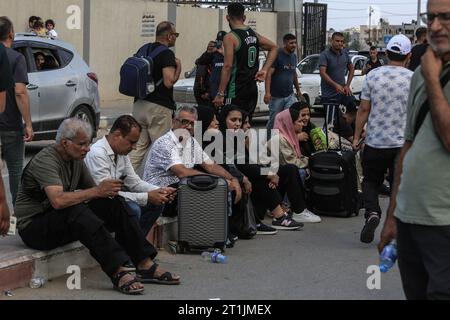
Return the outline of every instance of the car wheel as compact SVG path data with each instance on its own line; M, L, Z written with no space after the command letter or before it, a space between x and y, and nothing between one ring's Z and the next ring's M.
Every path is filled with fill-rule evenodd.
M89 108L85 106L81 105L76 108L72 114L71 117L74 117L85 121L89 123L91 126L93 130L93 135L95 135L95 125L93 117Z

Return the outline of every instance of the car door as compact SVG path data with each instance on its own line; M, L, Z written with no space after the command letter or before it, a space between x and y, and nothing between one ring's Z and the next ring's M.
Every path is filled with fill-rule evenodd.
M18 52L24 55L27 64L28 82L27 89L29 97L29 101L31 118L34 132L40 131L40 126L39 103L39 98L37 89L38 87L36 84L37 80L32 71L34 64L31 52L26 41L17 41L13 43L12 48Z
M42 53L49 59L49 63L44 66L44 68L39 70L34 60L34 68L31 74L33 78L39 98L39 116L41 124L41 131L45 132L57 130L62 120L66 117L67 111L71 109L71 105L75 100L79 80L75 72L70 66L65 64L60 58L58 54L58 47L47 43L31 42L30 48L34 57L38 53Z
M358 100L362 90L362 89L365 78L365 74L363 77L362 72L366 59L365 57L356 57L358 58L354 58L353 63L355 67L355 72L354 77L351 84L351 88L353 93Z

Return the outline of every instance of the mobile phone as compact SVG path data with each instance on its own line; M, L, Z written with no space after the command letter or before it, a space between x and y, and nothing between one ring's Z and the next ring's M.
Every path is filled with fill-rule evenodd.
M12 236L16 235L16 228L17 220L15 216L10 216L10 226L9 230L7 234L8 236Z

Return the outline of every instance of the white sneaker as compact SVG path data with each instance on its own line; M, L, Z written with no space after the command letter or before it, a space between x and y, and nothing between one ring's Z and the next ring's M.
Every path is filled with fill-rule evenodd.
M322 221L320 217L311 212L307 209L306 209L301 213L293 213L292 219L298 222L305 223L319 223Z

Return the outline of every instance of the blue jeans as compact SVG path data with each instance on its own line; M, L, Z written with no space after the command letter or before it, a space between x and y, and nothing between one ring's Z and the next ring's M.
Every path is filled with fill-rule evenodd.
M267 124L267 129L269 130L273 129L274 124L276 115L281 112L287 109L293 104L299 101L294 93L289 96L284 98L280 98L272 97L272 99L270 103L269 104L269 120Z
M131 211L133 216L137 217L144 235L147 235L156 221L160 216L163 211L164 206L160 206L149 204L146 206L142 207L137 203L133 201L128 201L126 202Z
M12 200L13 206L15 203L22 175L24 158L25 148L24 135L23 131L0 131L1 149L1 153L4 160L5 160L9 175L9 184Z

